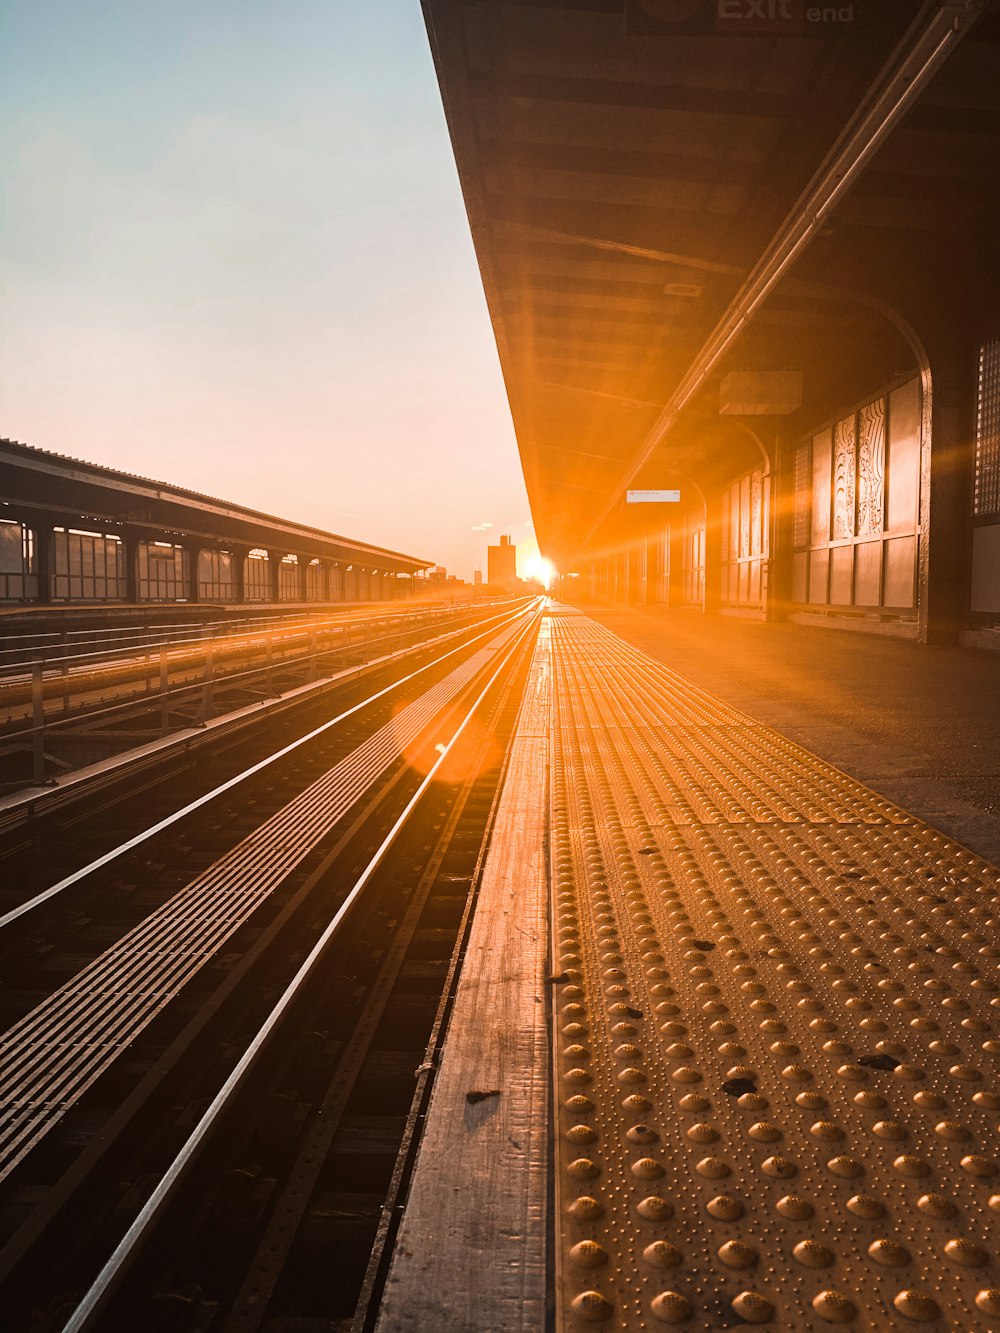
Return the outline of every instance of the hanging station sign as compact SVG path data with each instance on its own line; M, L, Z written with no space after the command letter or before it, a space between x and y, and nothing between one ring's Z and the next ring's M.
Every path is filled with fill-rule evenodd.
M653 490L626 490L626 500L628 504L645 503L679 503L681 498L681 490L661 489Z

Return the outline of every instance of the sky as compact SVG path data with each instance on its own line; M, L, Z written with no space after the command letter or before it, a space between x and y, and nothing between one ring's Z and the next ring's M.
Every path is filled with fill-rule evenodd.
M509 531L525 564L536 549L507 403L418 0L101 0L7 0L0 13L0 436L184 486L436 561L465 578L484 566L486 543Z

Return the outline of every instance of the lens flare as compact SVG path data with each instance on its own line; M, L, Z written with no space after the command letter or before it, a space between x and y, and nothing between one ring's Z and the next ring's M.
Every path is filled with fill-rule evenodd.
M534 555L529 558L524 567L523 577L538 581L547 591L556 576L557 572L552 562L544 556Z

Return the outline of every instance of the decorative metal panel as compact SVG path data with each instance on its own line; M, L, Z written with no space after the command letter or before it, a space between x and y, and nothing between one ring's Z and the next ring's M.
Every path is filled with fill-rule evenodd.
M885 413L885 399L879 398L863 407L859 414L858 431L857 534L863 536L881 534L884 524Z
M834 438L833 540L839 540L852 537L854 532L856 459L856 428L855 417L851 416L836 424Z
M794 493L793 528L793 542L795 549L809 546L810 527L810 456L808 444L803 444L796 450L794 462L793 487Z
M751 493L750 554L759 556L761 549L762 517L762 472L754 472L751 477Z
M974 512L977 516L1000 516L1000 335L996 335L980 349L977 422Z

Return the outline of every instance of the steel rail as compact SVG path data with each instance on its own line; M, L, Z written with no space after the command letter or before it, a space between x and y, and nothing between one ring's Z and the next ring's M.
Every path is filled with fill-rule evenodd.
M105 652L140 652L174 646L183 647L211 637L228 639L247 634L262 633L288 628L356 623L367 618L361 608L367 608L369 615L393 615L391 608L398 607L397 615L405 616L449 610L449 605L440 602L416 605L410 602L389 601L361 604L343 604L335 611L296 612L286 615L252 615L237 619L180 622L159 626L115 626L104 629L70 629L42 633L6 635L0 639L0 652L0 659L21 653L24 665L30 665L33 657L56 650L47 660L55 666L67 659L67 650L102 644L110 645L105 649L95 648L95 656ZM0 665L0 676L22 664L15 661Z
M126 626L104 630L71 630L8 636L0 641L15 646L0 646L0 658L21 654L23 660L0 664L0 685L13 672L31 666L34 658L56 648L64 650L45 659L45 665L56 675L66 662L104 657L113 653L138 656L163 649L188 647L213 639L225 641L286 630L295 631L348 627L379 618L396 619L417 618L423 615L445 615L459 608L453 603L431 602L414 606L411 602L399 603L391 601L343 605L343 610L336 612L297 613L285 616L254 616L243 619L190 622L145 629ZM108 648L97 648L91 653L68 654L65 650L82 648L108 642ZM170 631L190 631L171 638L142 637ZM18 640L43 640L57 640L53 643L21 644ZM510 601L510 597L489 599L494 604ZM69 635L89 635L93 637L70 640ZM132 642L111 643L115 637ZM370 608L367 615L361 613L361 607Z
M367 707L496 631L494 626L398 679L239 773L67 876L0 917L0 931L94 873L238 786L243 782L301 748ZM491 619L513 622L535 612L537 603Z
M532 628L537 627L541 611L536 607L527 625L521 629L469 709L373 855L233 1069L64 1327L62 1333L84 1333L106 1302L208 1138L243 1085L249 1073L357 903L361 895L414 812L456 744Z
M0 1083L3 1087L4 1114L0 1122L0 1180L6 1176L154 1018L252 915L327 834L487 666L519 629L513 623L381 728L36 1007L0 1038Z
M409 609L396 612L381 611L367 616L359 615L330 616L310 618L267 618L247 624L228 625L224 622L208 622L189 636L131 644L114 644L88 652L74 652L43 658L44 680L60 680L67 670L80 670L97 665L125 668L138 665L143 659L154 660L164 651L180 657L187 650L217 644L236 649L247 642L262 643L270 634L278 641L306 639L317 633L342 634L360 626L438 617L444 619L463 610L473 610L473 602L460 606L434 606L421 610ZM34 656L26 656L24 660L0 666L0 692L12 685L31 681L30 669L41 650L37 650ZM94 639L65 645L77 649L101 641ZM0 648L0 656L17 650Z
M29 740L38 732L45 734L63 729L74 728L138 708L151 708L164 700L176 700L185 695L199 695L208 683L205 675L168 685L165 689L150 690L142 685L148 682L148 671L138 675L139 661L122 662L121 671L131 670L133 674L119 683L124 691L132 682L140 686L116 703L93 706L84 704L69 714L58 713L37 726L19 726L10 716L17 707L27 714L31 706L29 698L12 705L4 705L0 696L0 707L8 710L7 724L0 723L0 744ZM346 636L348 631L367 622L354 621L348 626L328 631L336 640L294 656L283 656L259 665L229 670L215 659L211 682L217 690L231 689L240 682L299 667L313 660L356 651L363 643ZM362 641L369 648L419 631L421 627L413 624L398 625L392 618L385 633ZM169 666L173 672L204 669L208 662L207 655L196 662L179 657ZM104 684L98 684L89 689L80 677L78 688L49 696L57 705L71 693L96 693ZM290 645L302 640L311 641L315 634L285 635L276 646L284 653ZM266 648L266 639L247 635L247 640L238 646L242 649ZM450 619L449 613L437 613L428 628L434 630ZM46 679L62 680L58 672ZM149 658L146 665L152 666L156 659ZM113 681L107 684L117 689Z

